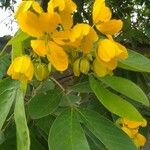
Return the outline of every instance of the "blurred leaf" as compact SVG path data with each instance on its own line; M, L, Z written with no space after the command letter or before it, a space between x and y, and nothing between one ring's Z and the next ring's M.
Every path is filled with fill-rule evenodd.
M69 87L69 90L76 92L84 93L88 93L92 92L91 88L89 84L89 81L84 81L86 82L81 82L76 84L71 87Z
M147 97L140 87L139 87L134 83L131 81L121 77L113 76L107 76L103 78L99 78L100 80L109 86L113 89L122 94L130 98L147 106L149 106L149 101Z
M119 63L119 67L124 69L140 72L150 72L150 59L149 59L138 53L134 51L130 50L128 50L129 54L129 55L128 59L120 61Z
M11 45L22 42L28 38L29 38L29 35L19 30L13 38L9 40L11 41L8 42L9 45Z
M67 94L69 95L64 94L61 101L60 106L64 107L65 106L72 106L76 104L74 103L78 103L81 99L81 97L77 95Z
M33 119L36 119L41 118L50 114L57 108L60 102L62 95L62 91L54 89L54 90L47 91L46 93L41 93L37 95L31 99L29 105L28 104L29 112L29 113Z
M99 114L93 111L89 110L78 110L83 119L85 125L100 141L105 145L107 149L112 150L137 150L137 149L129 137L120 129L116 126L110 121Z
M36 125L41 129L47 134L48 134L51 126L55 119L55 117L53 116L48 116L38 119Z
M5 54L1 56L0 57L0 79L2 79L5 74L6 70L8 67L10 63L10 55L6 53L7 54Z
M27 124L25 112L24 105L24 99L22 91L19 88L17 91L16 98L16 102L14 112L14 116L16 127L17 144L17 149L20 150L30 150L30 143L29 130Z
M13 81L9 79L4 79L6 80L2 80L0 83L0 131L4 123L9 112L13 102L15 100L16 94L16 90L18 86L15 81Z
M90 76L90 84L93 91L97 97L100 102L111 112L121 117L126 118L130 120L137 121L142 121L143 119L143 117L141 115L133 105L131 105L131 104L120 97L109 91L101 86L97 80L95 80L93 76Z
M66 110L59 115L54 122L50 130L48 142L49 144L49 149L56 150L80 150L78 149L85 150L90 150L85 136L83 130L80 125L80 124L77 119L76 113L72 108Z

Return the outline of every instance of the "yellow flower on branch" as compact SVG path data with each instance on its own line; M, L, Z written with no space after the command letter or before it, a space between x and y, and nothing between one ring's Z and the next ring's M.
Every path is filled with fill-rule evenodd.
M119 32L122 29L123 23L121 20L112 19L111 21L111 18L112 14L110 9L106 6L105 1L106 0L95 0L93 7L93 11L92 13L93 17L93 21L96 26L97 29L102 33L106 35L108 34L109 35L114 35L114 34Z
M117 64L118 60L122 59L126 59L128 57L128 53L125 47L122 45L116 42L111 39L104 39L100 41L98 45L97 56L95 61L94 64L93 63L95 69L94 70L97 75L102 77L103 76L108 75L106 74L111 74L113 70L117 67ZM96 65L98 66L95 66Z
M19 80L23 82L31 81L33 76L34 68L31 60L30 57L25 55L26 56L21 56L14 59L7 72L8 75L12 77L12 79Z
M55 68L59 71L63 71L67 69L68 65L68 57L63 48L56 44L54 41L58 41L57 39L58 36L59 38L59 33L61 34L63 32L60 32L57 29L58 25L59 27L61 23L61 19L57 12L49 12L49 11L46 13L43 12L39 14L35 13L31 11L25 11L27 12L20 13L17 19L19 25L22 30L23 31L34 37L37 37L37 39L33 40L31 40L31 47L33 48L34 52L43 57L47 56L48 59ZM53 35L57 35L54 33L56 33L58 34L56 38L56 36L54 36L55 40L53 39Z
M145 145L146 141L146 139L143 135L138 132L140 131L138 131L140 126L143 127L145 127L147 124L147 122L144 118L144 120L140 122L136 121L132 121L125 118L120 118L115 122L120 125L122 130L130 137L138 148L139 148Z

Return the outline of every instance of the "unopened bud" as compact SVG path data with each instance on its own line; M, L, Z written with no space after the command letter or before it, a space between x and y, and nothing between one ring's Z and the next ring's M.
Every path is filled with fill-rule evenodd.
M81 59L80 58L76 60L75 61L73 64L73 71L75 76L79 76L80 74L80 61Z
M47 78L49 73L48 66L46 64L42 63L38 63L34 64L34 74L37 80L41 81Z
M80 62L80 72L84 73L82 74L87 74L89 72L90 68L90 64L88 60L89 59L83 58L82 58Z

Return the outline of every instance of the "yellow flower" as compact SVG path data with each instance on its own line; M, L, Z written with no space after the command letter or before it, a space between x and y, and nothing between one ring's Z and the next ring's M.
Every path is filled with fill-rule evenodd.
M97 41L98 39L97 33L95 31L91 26L87 24L82 23L80 24L75 25L71 31L70 36L70 41L71 41L70 45L74 46L72 47L77 47L77 48L82 50L84 54L90 53L92 49L93 43Z
M112 40L106 39L104 39L100 41L98 45L97 56L95 63L94 61L94 66L95 66L94 68L97 68L97 69L94 70L98 70L98 68L98 67L96 67L96 64L99 66L99 70L101 71L98 71L102 73L98 73L98 76L106 76L104 75L108 74L117 67L117 61L120 59L125 59L129 56L128 55L126 48L122 45Z
M110 9L105 5L105 0L95 0L93 7L93 21L96 26L97 29L102 33L106 35L108 34L110 35L114 35L114 34L119 32L122 29L123 23L121 20L112 19L111 21L111 18L112 14Z
M31 47L33 48L34 52L43 57L47 56L48 59L55 68L59 71L63 71L67 69L68 65L68 57L64 50L60 46L53 42L54 41L60 41L59 39L59 32L56 28L58 27L61 22L60 16L55 12L50 13L50 12L45 13L43 12L39 14L35 13L31 11L27 11L25 12L20 14L17 19L20 27L22 30L30 35L38 38L39 39L31 40ZM53 35L55 39L53 41ZM61 32L60 32L61 35L63 33ZM57 33L57 37L56 35L55 33ZM62 41L63 43L63 38Z
M19 80L25 82L32 80L33 74L33 70L34 70L32 62L29 56L21 56L16 58L15 58L11 65L10 66L7 72L7 74L11 76L13 80L14 79Z
M64 30L69 29L72 27L73 23L72 13L76 10L77 7L75 3L71 0L50 0L50 2L48 4L48 12L52 13L53 12L56 10L59 14L61 18L62 23Z

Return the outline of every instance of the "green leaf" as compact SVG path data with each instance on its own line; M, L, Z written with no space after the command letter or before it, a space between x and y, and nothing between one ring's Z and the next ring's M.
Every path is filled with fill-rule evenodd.
M129 54L129 55L128 59L120 61L119 63L119 67L124 69L140 72L150 72L150 59L149 59L142 55L134 51L130 50L128 50Z
M30 143L29 130L27 124L25 112L24 103L24 99L22 91L19 89L18 88L16 98L16 102L14 111L14 115L16 127L17 144L17 150L30 150Z
M50 114L57 108L60 102L62 95L62 91L54 89L54 90L47 91L46 93L41 93L32 98L28 106L29 110L29 112L32 118L36 119L41 118Z
M10 55L9 54L5 54L1 56L0 57L0 79L2 79L5 74L6 70L8 67L10 63Z
M6 80L2 80L0 83L0 131L4 123L9 112L15 98L16 94L16 88L18 87L15 81L13 81L9 79L4 79Z
M19 30L15 36L11 39L10 40L8 43L10 45L22 42L28 38L29 38L29 35Z
M141 115L133 105L131 105L131 104L120 97L114 94L101 86L97 80L95 80L93 76L90 76L90 84L92 89L100 102L111 112L121 117L126 118L130 120L137 121L142 121L143 119L143 117Z
M54 150L90 150L90 149L87 142L85 135L82 128L81 128L80 124L77 119L76 113L73 109L68 109L63 112L57 117L52 126L50 130L48 142L49 146L49 149Z
M105 145L107 149L112 150L137 150L137 149L129 137L120 129L116 126L109 120L105 118L99 114L93 111L89 110L79 110L79 112L83 119L85 125L100 141Z
M77 84L73 85L75 86L69 87L69 90L76 92L84 93L88 93L92 92L91 88L89 84L89 81L84 81L86 82L81 82Z
M129 80L126 79L121 77L113 76L107 76L103 78L99 78L100 80L109 86L113 89L122 94L130 98L147 106L149 106L149 101L147 97L140 87L139 87L134 83Z

